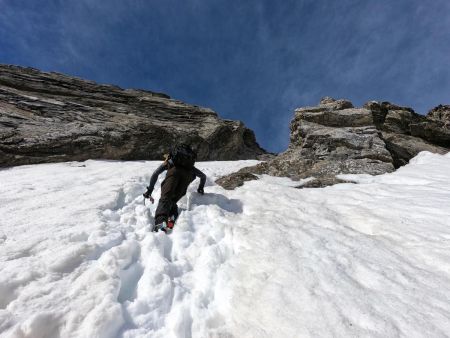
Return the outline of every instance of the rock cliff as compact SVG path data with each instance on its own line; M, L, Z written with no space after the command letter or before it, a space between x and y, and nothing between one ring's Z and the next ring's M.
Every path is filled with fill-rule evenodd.
M304 183L301 187L319 187L342 182L335 175L342 174L358 174L363 173L375 175L393 171L398 167L405 164L418 153L424 150L443 154L450 150L450 106L438 106L426 116L419 115L410 108L398 106L387 102L370 101L361 108L355 108L351 102L346 100L335 100L326 96L316 107L297 108L291 124L290 144L288 149L275 158L252 167L243 168L238 172L220 179L216 182L229 190L243 184L243 182L257 178L256 174L267 174L275 176L285 176L296 180L314 178Z
M222 119L212 110L188 104L172 99L168 95L141 90L124 89L111 85L102 85L89 81L56 73L41 72L35 69L0 64L0 166L8 166L37 163L93 159L141 160L159 160L175 142L189 142L197 148L199 160L226 160L253 159L266 153L257 143L253 132L244 126L242 122Z

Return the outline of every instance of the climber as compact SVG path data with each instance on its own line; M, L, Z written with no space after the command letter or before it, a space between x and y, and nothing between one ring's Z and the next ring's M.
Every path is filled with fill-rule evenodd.
M151 196L159 174L167 170L166 176L164 180L161 184L161 196L156 209L154 220L154 225L152 231L157 231L161 230L167 233L171 231L178 216L178 208L177 203L186 193L188 186L196 177L200 177L200 183L198 187L197 192L203 195L206 175L194 166L196 158L196 154L188 144L179 144L173 148L169 154L165 156L165 160L154 172L151 177L149 186L147 187L147 191L143 194L144 198L148 198L154 204L154 198Z

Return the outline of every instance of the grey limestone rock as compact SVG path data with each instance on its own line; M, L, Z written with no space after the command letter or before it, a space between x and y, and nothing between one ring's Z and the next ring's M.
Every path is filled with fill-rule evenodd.
M397 168L404 165L408 163L410 159L417 155L420 151L427 151L435 153L444 154L450 150L447 148L434 145L418 137L402 134L391 133L383 132L383 138L387 148L393 156L394 162L395 167Z
M421 151L429 151L437 153L446 153L450 147L450 121L448 118L450 110L447 106L439 106L430 111L427 116L425 116L415 113L413 109L392 104L388 102L382 102L370 101L363 106L372 111L374 117L379 123L375 125L382 133L383 139L394 160L395 168L407 164L410 159L415 156Z
M245 127L242 122L220 119L214 111L172 99L168 95L143 90L129 89L125 90L113 85L102 85L89 81L56 73L41 72L36 69L5 65L0 65L0 166L8 166L37 163L77 160L97 159L138 160L160 160L175 142L190 142L198 151L198 160L225 160L254 159L266 153L257 143L253 131Z
M228 190L232 190L244 184L244 182L258 179L258 177L252 173L243 171L244 172L237 172L230 175L220 178L215 182L217 183L224 188Z
M369 174L376 175L394 171L398 167L405 164L421 151L425 150L438 153L445 153L449 151L448 134L448 106L440 106L431 111L427 117L415 113L412 109L385 102L369 101L361 108L355 108L348 100L335 100L326 96L317 107L297 108L290 127L290 143L288 149L275 158L252 167L244 168L234 174L229 175L226 188L233 188L243 184L242 174L256 174L267 174L275 176L285 176L296 180L313 177L314 178L300 187L320 187L343 182L335 176L341 174ZM219 184L226 180L218 180Z
M384 131L394 133L403 134L407 134L405 135L411 134L411 125L424 122L426 118L416 113L405 110L389 110L385 118L385 121L381 129Z
M415 123L411 123L410 130L411 128L411 135L414 136L419 137L433 144L435 144L445 148L450 148L450 105L439 105L431 110L429 112L424 120Z
M445 123L447 127L449 124L450 126L450 105L438 105L438 106L434 108L428 112L427 117L430 119L437 120Z

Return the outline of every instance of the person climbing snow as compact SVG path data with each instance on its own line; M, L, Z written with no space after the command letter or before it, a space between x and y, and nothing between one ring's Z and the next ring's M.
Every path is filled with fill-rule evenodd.
M152 231L156 232L160 230L167 232L172 230L178 215L178 209L177 202L186 194L188 186L196 177L200 177L200 183L198 187L197 192L203 195L206 175L194 166L197 155L188 144L179 144L172 149L163 162L154 172L151 177L149 186L147 187L147 191L143 194L144 198L150 199L151 203L155 203L153 197L151 196L158 177L161 173L167 170L166 176L161 185L161 194L155 214L154 221L154 225Z

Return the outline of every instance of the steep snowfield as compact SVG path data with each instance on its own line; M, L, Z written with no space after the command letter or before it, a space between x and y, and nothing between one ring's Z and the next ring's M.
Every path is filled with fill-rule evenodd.
M171 236L149 232L154 205L144 205L141 195L157 162L122 162L94 161L24 166L0 171L0 337L361 337L450 337L450 154L443 156L424 152L395 173L380 176L350 175L344 176L360 184L342 184L322 189L294 189L298 182L265 176L233 191L226 191L212 183L216 177L254 163L250 161L198 163L198 167L208 175L206 193L203 197L196 193L198 180L191 185L187 197L181 201L182 213ZM159 198L159 184L154 196Z

